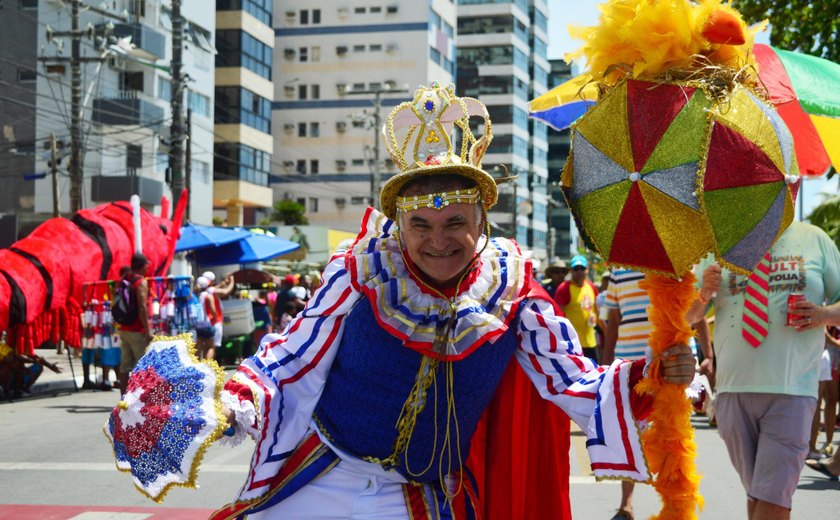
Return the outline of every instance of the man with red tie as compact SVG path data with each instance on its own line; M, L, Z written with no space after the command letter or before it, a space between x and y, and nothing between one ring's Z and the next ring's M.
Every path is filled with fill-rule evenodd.
M749 520L789 519L793 496L808 449L811 420L815 411L820 357L823 349L825 326L840 323L840 252L826 233L814 226L795 221L771 248L750 276L738 276L707 258L696 267L699 295L687 317L691 324L703 319L709 303L715 305L716 321L714 336L717 389L716 408L719 431L748 496ZM788 308L788 296L795 293L803 294L806 299Z

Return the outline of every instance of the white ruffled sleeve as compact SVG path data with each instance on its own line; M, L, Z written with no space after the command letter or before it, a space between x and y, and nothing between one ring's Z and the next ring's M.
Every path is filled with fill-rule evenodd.
M630 391L630 375L632 363L617 359L612 365L601 367L583 355L575 330L569 321L556 315L550 302L539 299L530 299L522 302L517 333L520 339L517 360L542 396L558 405L575 421L585 434L592 468L597 478L612 477L628 478L638 481L650 481L650 475L642 450L637 423L631 410Z
M305 308L282 334L269 334L264 337L257 353L243 362L226 386L222 399L233 411L236 416L235 438L244 438L245 433L251 435L257 443L247 480L237 500L249 500L260 496L267 488L268 482L278 471L306 433L342 337L345 317L359 298L359 293L352 288L345 266L344 255L333 259L324 272L322 287L317 290Z

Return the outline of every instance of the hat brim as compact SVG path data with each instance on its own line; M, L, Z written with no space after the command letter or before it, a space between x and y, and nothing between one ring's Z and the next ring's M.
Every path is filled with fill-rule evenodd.
M497 203L498 193L495 180L485 171L474 166L468 165L443 164L418 167L395 175L385 182L380 192L380 203L383 213L391 220L396 220L396 198L405 184L416 179L428 176L449 174L462 176L474 181L479 191L484 208L488 210Z

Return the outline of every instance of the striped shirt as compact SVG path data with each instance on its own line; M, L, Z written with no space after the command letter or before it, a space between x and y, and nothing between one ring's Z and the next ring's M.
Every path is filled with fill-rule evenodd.
M645 351L649 344L649 335L652 329L652 325L648 320L648 308L650 301L646 292L639 287L639 282L644 278L644 274L636 271L621 269L612 270L612 275L607 292L605 307L611 310L615 309L620 312L621 318L615 350L615 357L629 360L644 359Z

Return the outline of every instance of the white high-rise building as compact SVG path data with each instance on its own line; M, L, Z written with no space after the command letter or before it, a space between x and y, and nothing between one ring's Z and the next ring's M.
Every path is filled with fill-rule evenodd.
M116 20L92 10L82 9L80 26L90 31L91 38L84 38L81 45L82 65L82 117L84 134L82 204L86 208L104 202L128 199L131 194L138 194L145 209L158 211L162 196L172 197L167 181L171 89L169 69L172 49L172 20L168 2L144 0L115 0L102 5L111 13L128 15L125 21ZM194 222L209 224L212 219L213 183L213 122L215 10L201 0L183 0L181 12L185 22L183 72L188 78L188 90L184 94L184 107L192 108L190 202L190 217ZM45 60L38 64L36 93L37 99L36 136L56 135L65 152L69 152L70 64L65 60L70 54L70 38L59 35L47 42L47 25L58 33L71 29L70 3L40 2L38 6L39 33L37 40L41 54L65 59ZM34 213L51 214L53 206L51 178L35 181ZM59 182L61 210L66 213L70 209L68 177L62 176ZM36 161L36 171L49 171L46 155L41 154ZM113 40L103 46L101 38L109 34L123 41L115 49ZM68 166L64 158L61 171Z
M455 75L455 49L456 3L452 0L350 0L346 2L313 2L305 0L276 0L275 5L274 100L272 126L275 141L272 180L275 200L286 198L303 203L310 223L357 232L359 218L372 196L372 172L379 170L382 183L397 171L390 159L375 125L377 96L381 101L378 115L381 124L395 105L411 97L418 84L450 83Z

